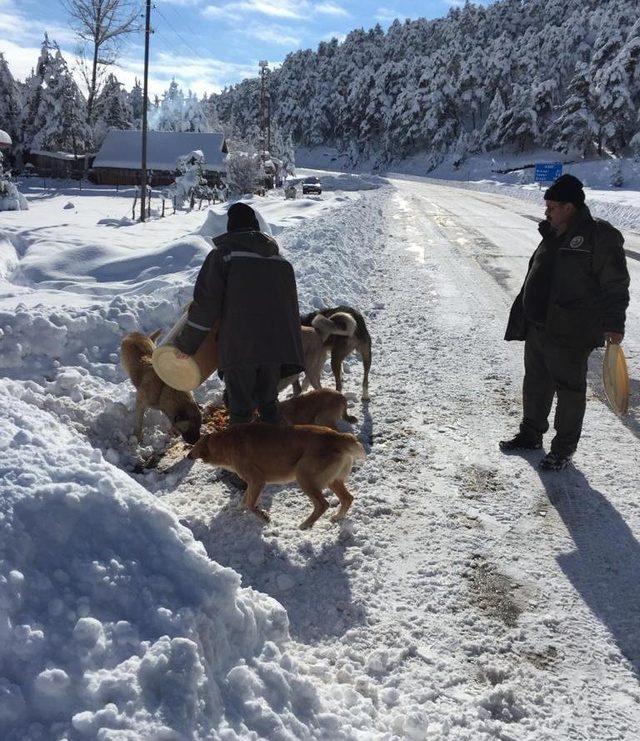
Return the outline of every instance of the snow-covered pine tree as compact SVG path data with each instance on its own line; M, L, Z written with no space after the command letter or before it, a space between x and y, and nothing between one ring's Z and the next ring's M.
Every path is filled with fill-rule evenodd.
M482 130L480 139L482 148L487 151L499 145L500 140L500 135L498 125L506 109L500 90L497 89L490 104L487 117Z
M510 100L505 111L498 121L497 139L502 143L514 144L518 151L524 151L535 143L538 138L538 118L533 106L532 95L532 90L515 83L512 90Z
M569 96L561 107L558 117L550 129L547 136L547 142L561 152L573 152L586 156L595 152L595 144L598 134L599 127L595 116L590 71L587 64L579 62L569 86Z
M134 128L140 128L141 124L143 109L143 99L144 101L143 89L138 78L135 78L134 85L128 95L128 101L131 111L132 121Z
M91 133L85 123L86 113L85 102L63 56L55 42L50 42L45 33L36 69L25 83L24 103L21 120L22 139L24 148L35 150L39 149L62 150L77 153L85 152L91 140Z
M45 89L45 80L49 75L49 69L52 63L52 52L54 47L49 41L47 33L45 33L36 67L26 81L24 90L23 107L20 122L20 127L22 134L21 138L25 149L38 148L33 146L33 141L37 134L45 127L48 117L53 115L53 102Z
M20 139L20 124L21 96L17 85L10 71L6 61L2 53L0 53L0 128L8 133L14 143L13 151L18 148Z
M609 38L603 42L594 55L593 64L596 68L593 74L596 117L600 126L599 148L606 147L616 154L622 154L628 145L636 118L640 99L638 88L639 79L638 64L640 60L640 18L633 24L625 39L624 21L629 19L619 16L618 21L622 25L612 37L603 30Z
M189 90L187 96L184 100L184 105L182 113L182 120L181 131L192 132L206 132L210 131L209 124L205 110L201 102L196 95Z
M260 158L256 150L248 146L244 149L238 149L229 153L227 160L227 180L230 193L238 195L249 194L253 193L261 174Z
M113 74L109 74L106 79L95 103L94 115L96 122L93 128L95 146L99 147L110 128L121 129L133 129L133 112L130 102L130 97Z

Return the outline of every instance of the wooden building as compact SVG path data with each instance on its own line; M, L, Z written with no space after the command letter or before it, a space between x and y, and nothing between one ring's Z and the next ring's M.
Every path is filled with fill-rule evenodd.
M45 178L78 179L84 177L91 166L96 154L76 154L64 152L58 152L39 150L30 150L25 159L25 164L33 165L29 170L34 174Z
M226 155L228 151L224 134L218 133L165 132L149 131L147 142L147 168L149 172L149 183L153 186L171 185L177 174L177 159L196 150L202 151L205 157L204 174L210 184L218 184L226 175ZM93 167L89 174L89 179L96 184L122 185L138 185L140 181L142 137L141 131L110 129L93 163Z

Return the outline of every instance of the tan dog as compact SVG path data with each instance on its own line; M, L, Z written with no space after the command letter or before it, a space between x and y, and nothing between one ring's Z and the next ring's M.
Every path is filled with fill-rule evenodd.
M269 515L257 507L257 502L265 484L296 482L312 501L314 508L312 513L300 526L301 530L310 528L329 506L322 492L327 486L340 499L340 509L331 519L334 523L345 516L353 500L344 483L350 473L355 460L365 458L364 449L353 435L339 433L327 428L308 426L287 427L254 423L236 425L221 431L203 436L194 446L188 456L234 472L248 484L242 506L268 523Z
M331 389L319 389L295 397L279 403L279 409L283 420L290 425L312 425L325 426L337 430L339 420L343 420L353 424L358 420L347 413L347 401L344 395Z
M123 367L137 391L136 400L136 420L135 433L139 442L142 442L144 413L149 408L159 409L168 417L172 425L172 431L181 434L185 442L192 444L199 440L202 417L200 409L190 393L175 390L163 382L158 376L152 366L151 357L155 348L155 340L161 332L157 330L150 337L138 332L131 333L124 338L121 344L121 360Z
M317 332L324 335L323 340L326 352L331 352L331 366L335 381L337 391L342 391L342 364L345 358L354 350L359 353L362 359L364 372L362 390L362 400L369 400L368 382L372 356L372 344L363 315L351 307L342 305L334 308L330 308L312 312L301 318L301 325L315 328ZM332 325L337 325L343 331L330 330Z
M330 339L334 336L347 339L353 336L357 328L357 323L352 316L344 312L335 312L330 319L320 314L307 326L301 326L305 379L301 386L297 375L286 378L280 382L279 391L285 389L288 385L292 385L295 394L299 394L311 385L316 391L322 388L321 381L322 372L331 347Z

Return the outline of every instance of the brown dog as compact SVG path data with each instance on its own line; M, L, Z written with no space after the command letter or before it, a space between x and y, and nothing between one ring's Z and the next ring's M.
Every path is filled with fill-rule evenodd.
M340 499L340 509L331 519L334 523L345 517L353 499L345 485L355 460L365 458L364 449L353 435L336 432L327 428L308 426L284 427L255 423L236 425L221 431L203 436L194 446L188 456L234 472L248 484L242 506L268 523L269 515L257 507L257 501L266 483L288 483L295 480L313 502L313 512L300 526L301 530L310 528L329 506L322 492L327 486Z
M290 425L312 425L325 426L337 430L339 420L343 420L353 424L358 420L347 413L347 401L344 395L331 389L319 389L295 397L279 403L279 409L283 420Z
M199 439L202 417L200 409L190 393L176 390L170 387L159 378L152 366L151 357L155 348L155 340L161 332L157 330L150 337L138 332L131 333L124 338L121 344L121 360L123 367L137 391L136 400L136 420L135 433L139 442L142 442L144 413L149 408L159 409L168 417L172 425L172 430L181 434L185 442L193 444Z

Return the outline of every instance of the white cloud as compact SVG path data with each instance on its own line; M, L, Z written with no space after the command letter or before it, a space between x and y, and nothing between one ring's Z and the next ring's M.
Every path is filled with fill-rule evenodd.
M226 85L238 82L247 77L257 76L257 61L252 65L226 62L213 57L207 58L175 54L168 52L159 52L153 59L149 86L152 95L162 93L174 78L185 91L189 89L198 94L218 92ZM116 75L128 90L133 84L136 77L141 81L143 73L142 54L134 56L123 56L117 66Z
M39 46L27 46L21 43L17 44L2 38L0 41L0 50L4 55L12 74L16 79L23 80L30 75L31 71L35 67L40 51Z
M342 7L333 2L322 2L317 5L313 6L314 11L319 14L336 16L347 17L349 16L349 13Z
M238 2L226 2L221 4L209 5L203 9L203 13L206 17L233 20L245 19L249 15L253 13L275 18L294 20L303 20L315 15L349 16L348 12L341 6L331 0L315 3L305 0L242 0Z
M295 30L285 26L281 26L273 24L261 25L256 24L244 29L247 34L252 38L282 46L290 47L292 46L299 47L301 43L301 39L295 34Z
M205 16L214 18L219 17L237 20L251 13L256 13L278 18L293 19L300 19L304 17L302 10L305 4L289 0L244 0L240 2L229 2L222 5L209 5L202 11Z
M62 46L75 43L76 37L72 29L68 26L64 26L41 20L35 20L24 15L20 5L13 0L0 0L0 34L16 44L22 42L26 45L42 42L45 30L47 32L51 41L55 41Z

